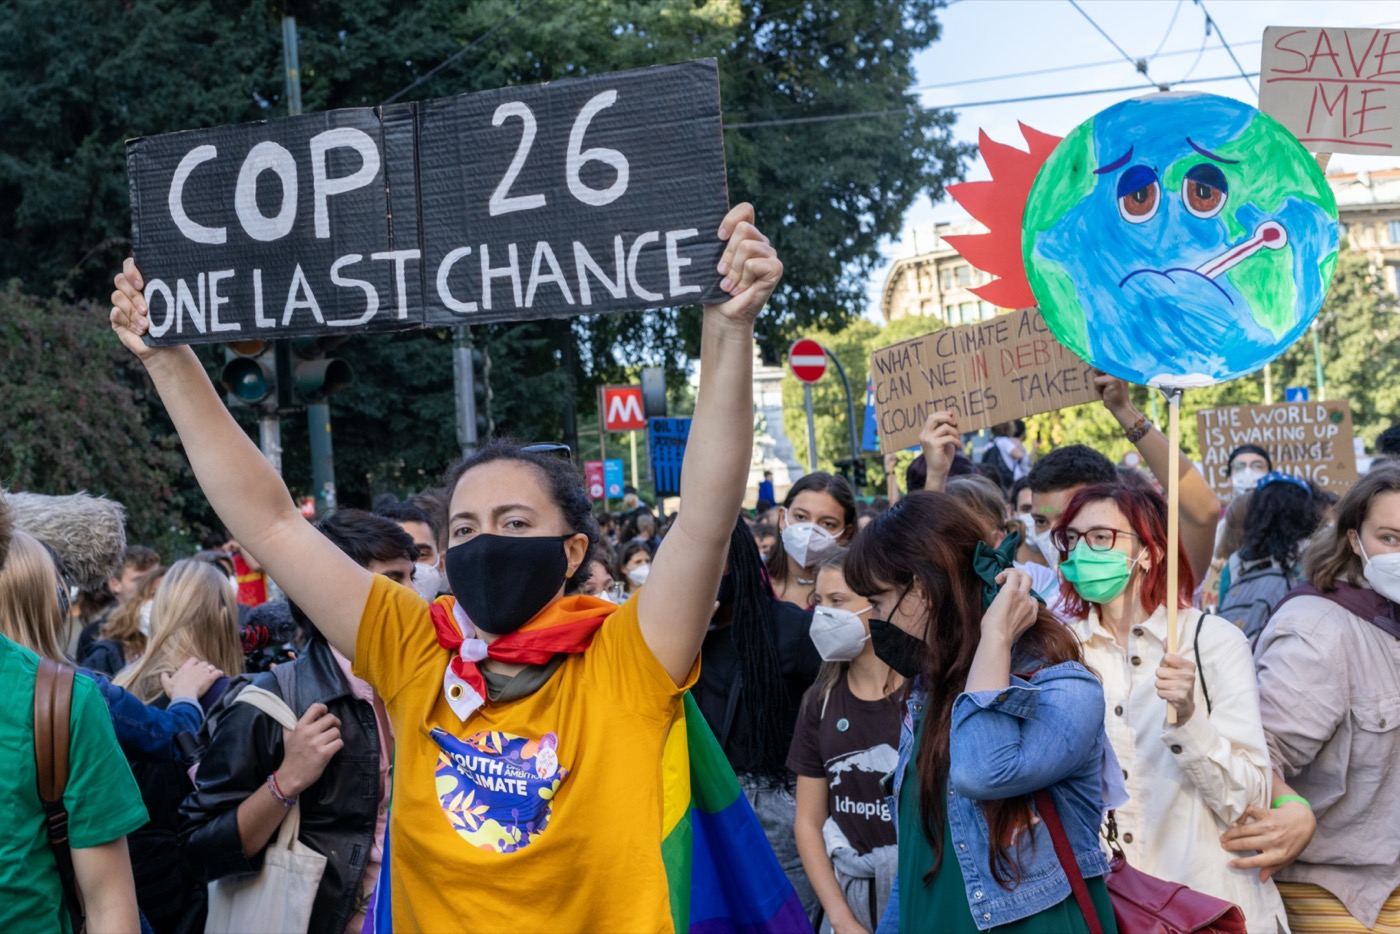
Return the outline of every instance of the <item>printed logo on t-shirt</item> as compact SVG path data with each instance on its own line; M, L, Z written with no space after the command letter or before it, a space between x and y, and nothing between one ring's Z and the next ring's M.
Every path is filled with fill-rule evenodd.
M846 773L854 771L878 777L893 771L898 764L898 752L890 744L881 744L835 757L825 762L833 808L839 814L850 814L865 818L889 822L893 820L884 797L871 798L852 782L845 782L843 787L843 777Z
M435 775L437 793L447 820L460 837L474 847L505 854L523 849L539 837L549 822L554 796L569 772L559 767L557 734L551 732L536 740L496 731L485 731L460 739L437 727L430 734L441 750Z

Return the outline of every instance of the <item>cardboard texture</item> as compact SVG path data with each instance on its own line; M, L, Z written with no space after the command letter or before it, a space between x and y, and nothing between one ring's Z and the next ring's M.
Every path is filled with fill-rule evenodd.
M706 60L527 87L511 88L411 104L344 110L132 140L127 145L134 255L145 278L153 344L194 343L381 331L638 310L725 300L715 269L725 246L714 236L728 208L716 62Z
M1030 308L996 316L983 322L944 329L873 351L869 366L881 452L890 453L918 445L918 437L929 414L946 409L957 414L959 430L968 432L1017 418L1096 401L1093 370L1054 338L1038 310Z
M1343 493L1357 481L1354 451L1352 413L1346 400L1243 406L1231 406L1200 410L1196 416L1204 473L1218 493L1227 500L1233 495L1228 474L1228 456L1241 444L1255 444L1269 452L1275 469L1309 480L1333 492Z
M1400 150L1400 30L1366 28L1348 29L1273 26L1264 30L1260 75L1260 109L1278 120L1306 146L1314 151L1388 155Z

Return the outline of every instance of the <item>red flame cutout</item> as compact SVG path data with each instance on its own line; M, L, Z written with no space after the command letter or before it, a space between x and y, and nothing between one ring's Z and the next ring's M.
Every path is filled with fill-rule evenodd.
M943 238L974 266L998 278L988 284L968 290L1000 308L1015 309L1031 307L1037 303L1027 278L1022 253L1022 226L1026 202L1037 173L1062 138L1037 131L1018 122L1023 137L1028 145L1029 152L993 140L979 130L979 151L992 176L992 180L954 184L947 191L969 214L988 228L989 233L951 236Z

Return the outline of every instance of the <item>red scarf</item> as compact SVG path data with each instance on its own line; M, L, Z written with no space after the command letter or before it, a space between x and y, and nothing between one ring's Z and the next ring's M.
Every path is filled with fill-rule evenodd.
M442 596L431 605L431 617L439 645L453 653L445 679L444 689L453 708L464 721L477 709L487 702L487 687L478 663L488 658L510 664L543 665L559 653L578 654L589 648L595 634L615 606L598 598L580 595L555 600L517 631L499 637L489 644L477 638L465 639L459 625L455 597Z

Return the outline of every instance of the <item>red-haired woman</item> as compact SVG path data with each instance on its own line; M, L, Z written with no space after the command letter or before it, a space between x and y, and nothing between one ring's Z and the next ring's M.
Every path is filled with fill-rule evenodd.
M1098 845L1106 762L1116 769L1104 730L1103 688L1082 663L1078 641L1031 593L1030 577L980 542L984 526L966 507L944 493L916 492L876 519L854 540L846 561L847 583L872 603L871 638L876 655L913 683L902 725L893 801L898 837L898 881L878 930L962 932L1087 932L1089 928L1058 860L1047 826L1030 803L1037 792L1048 791L1088 886L1099 923L1108 934L1117 930L1103 878L1108 866Z
M1107 732L1121 765L1131 801L1117 811L1119 838L1130 865L1232 902L1243 908L1250 932L1288 930L1282 902L1273 883L1260 883L1256 873L1231 867L1219 839L1254 804L1268 804L1270 787L1270 761L1260 717L1258 692L1249 644L1242 632L1228 621L1191 608L1195 579L1183 549L1179 554L1179 593L1167 594L1167 504L1157 492L1114 483L1091 485L1073 495L1051 537L1060 554L1063 605L1082 644L1085 660L1103 679ZM1180 654L1167 654L1167 599L1177 599ZM1168 708L1175 710L1175 724L1168 721Z

